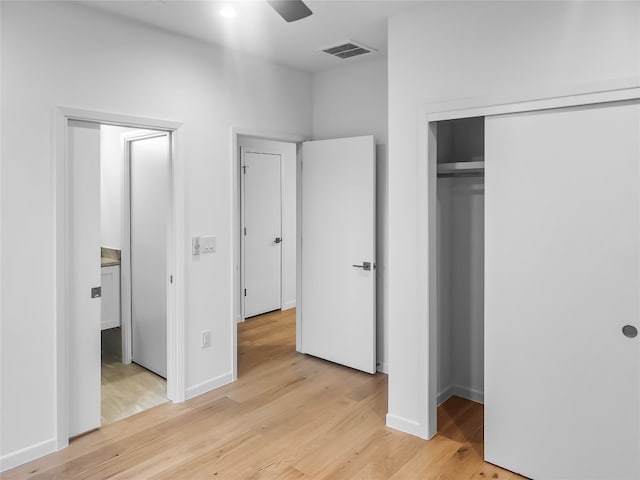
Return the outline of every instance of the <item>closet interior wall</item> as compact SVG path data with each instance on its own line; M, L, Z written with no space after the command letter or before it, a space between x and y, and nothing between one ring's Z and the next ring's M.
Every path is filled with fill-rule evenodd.
M459 174L439 176L437 181L438 311L438 404L455 395L483 403L484 391L484 175L477 172L473 174ZM443 121L437 123L437 163L463 162L484 160L484 117Z

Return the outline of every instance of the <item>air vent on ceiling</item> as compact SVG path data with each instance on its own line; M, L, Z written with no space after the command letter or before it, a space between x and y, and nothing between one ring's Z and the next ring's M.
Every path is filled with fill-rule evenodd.
M338 58L345 59L370 53L376 52L374 48L367 47L362 44L352 41L342 42L339 44L327 47L321 49L322 51Z

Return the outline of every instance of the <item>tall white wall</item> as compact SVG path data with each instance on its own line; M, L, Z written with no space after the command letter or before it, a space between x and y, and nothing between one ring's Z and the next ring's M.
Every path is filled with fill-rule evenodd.
M202 390L231 377L232 302L231 211L232 125L260 131L278 131L308 137L311 133L311 75L100 13L74 2L1 2L1 93L2 114L1 215L2 219L1 336L0 452L4 469L8 459L26 459L49 452L56 435L56 339L55 335L53 177L53 108L62 106L181 121L177 156L185 171L185 244L190 246L189 236L207 231L217 236L217 252L194 263L189 251L181 252L186 262L186 376L188 393ZM212 348L201 349L199 335L202 330L212 330Z
M452 394L482 402L484 394L484 176L471 176L437 179L438 223L438 364L438 402L444 401Z
M295 143L291 143L268 140L242 135L238 135L238 146L252 149L252 151L262 153L272 153L281 155L282 200L282 239L282 309L292 308L296 306L296 231L297 209L297 186L296 182L297 160L297 148Z
M377 354L378 370L388 372L388 324L386 310L388 285L387 280L387 237L388 233L387 164L388 123L387 108L387 58L382 56L369 59L358 59L334 69L313 74L313 139L317 140L374 134L376 144L377 182L376 248L377 264L377 304L376 308L377 324Z
M132 128L106 125L102 125L100 130L101 170L101 230L102 246L122 250L122 206L124 193L123 188L123 176L124 156L122 135L137 130Z
M427 104L465 99L508 97L515 102L533 97L577 93L588 90L587 84L629 79L636 84L640 71L640 2L428 2L393 15L389 21L389 201L388 315L389 321L389 425L425 437L429 435L427 384L434 379L429 378L428 359L434 356L428 348L427 322L428 318L427 247L427 192L425 158L419 156L420 134L427 125L418 123L418 113Z

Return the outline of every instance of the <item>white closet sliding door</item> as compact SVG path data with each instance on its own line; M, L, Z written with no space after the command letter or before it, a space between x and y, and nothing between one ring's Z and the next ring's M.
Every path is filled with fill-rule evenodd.
M640 478L640 338L632 336L640 321L640 105L629 102L486 117L485 290L485 460L534 479L592 479L627 480Z

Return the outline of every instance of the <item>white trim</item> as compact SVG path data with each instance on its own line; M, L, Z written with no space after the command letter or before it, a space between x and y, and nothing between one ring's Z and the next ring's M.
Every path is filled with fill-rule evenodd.
M377 365L377 371L384 374L389 374L389 369L388 362L383 362Z
M301 141L296 148L296 241L296 300L297 304L302 305L302 155L303 145ZM301 308L296 308L296 351L302 353L302 321L302 313Z
M437 395L437 404L439 406L453 396L457 396L469 400L479 403L484 403L484 392L480 390L458 385L450 385Z
M294 301L285 302L283 303L282 308L283 312L285 310L291 309L296 307L296 300L292 300Z
M461 118L507 114L631 100L640 98L640 76L597 84L576 86L569 90L542 91L525 101L516 95L466 99L422 105L418 112L418 154L416 172L418 217L416 221L417 244L428 246L417 250L416 262L417 290L428 292L428 300L418 295L417 316L422 319L419 331L422 355L418 358L418 371L423 372L418 401L422 409L421 416L431 437L437 432L437 417L436 410L438 403L437 380L437 286L436 255L436 233L435 192L437 176L435 153L435 126L429 122ZM400 422L398 429L410 433Z
M424 439L430 438L427 434L426 428L419 423L409 419L391 413L387 413L386 418L386 426Z
M193 398L197 396L208 392L234 381L232 372L229 372L209 380L205 381L193 386L188 388L186 392L186 399L188 400Z
M640 88L631 88L629 89L615 90L558 97L545 98L522 102L494 105L488 105L472 108L432 112L427 114L427 121L431 122L443 120L484 116L500 115L505 114L561 108L629 100L635 99L640 97Z
M3 472L56 451L57 442L55 437L44 441L5 455L0 458L0 472Z
M241 306L243 302L241 296L240 259L240 194L241 190L240 183L240 160L238 138L239 134L268 140L295 143L297 144L307 140L304 136L288 134L282 134L242 128L231 126L231 166L230 170L231 194L230 208L231 222L231 242L230 269L233 287L231 291L230 300L232 314L230 319L231 325L231 336L230 341L232 346L231 351L232 379L236 380L238 376L237 361L237 328L238 318L242 319ZM299 240L296 245L299 250Z
M172 217L173 226L169 243L170 258L169 271L173 272L175 282L168 289L170 307L168 311L169 335L172 341L168 350L167 395L171 401L180 402L185 400L185 302L184 280L185 265L184 254L184 167L178 156L178 130L182 123L163 120L61 107L53 109L54 146L53 167L53 197L52 201L54 234L53 255L55 262L53 271L55 290L56 334L56 435L55 446L58 451L68 445L68 356L67 323L68 261L70 257L68 249L68 188L67 129L69 119L105 124L168 131L171 135Z

